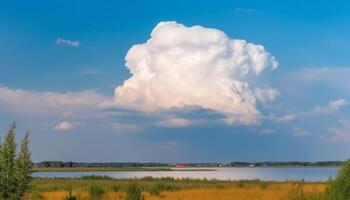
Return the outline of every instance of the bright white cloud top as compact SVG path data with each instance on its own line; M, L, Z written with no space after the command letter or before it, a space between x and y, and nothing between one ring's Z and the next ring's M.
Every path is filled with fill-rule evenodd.
M277 90L270 88L258 78L266 71L275 69L278 64L274 57L262 46L246 42L245 40L231 39L223 32L219 30L197 26L188 27L175 22L160 22L153 30L150 38L146 43L134 45L128 52L126 58L126 65L133 76L115 89L115 95L112 105L126 107L148 112L154 112L176 108L183 108L195 106L219 112L225 116L225 121L230 124L251 124L256 122L260 114L257 108L257 101L266 102L274 99L278 94Z

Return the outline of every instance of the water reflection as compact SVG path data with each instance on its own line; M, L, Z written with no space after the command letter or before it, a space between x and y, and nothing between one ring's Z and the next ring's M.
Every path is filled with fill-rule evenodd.
M75 177L73 178L84 176L95 175L108 176L116 178L133 178L152 177L156 178L167 177L180 178L203 179L233 180L248 179L254 179L278 181L291 180L299 180L303 179L307 181L326 181L330 177L334 178L336 174L338 168L207 168L210 169L215 169L212 171L187 171L183 170L175 171L141 171L109 172L38 172L33 174L34 177L46 177L50 178L57 177L61 178L68 177Z

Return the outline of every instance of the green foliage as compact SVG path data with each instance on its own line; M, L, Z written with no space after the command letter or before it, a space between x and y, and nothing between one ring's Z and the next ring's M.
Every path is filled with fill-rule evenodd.
M17 158L15 168L15 173L17 185L17 191L15 199L20 199L23 197L26 190L29 184L31 179L32 167L31 157L31 153L29 149L29 133L27 132L22 142L20 147L20 151Z
M79 179L83 179L98 180L108 180L108 179L112 180L113 178L109 176L103 175L104 176L100 175L90 175L88 176L83 176Z
M126 195L125 200L141 200L145 199L143 198L141 189L137 183L138 182L132 181L134 182L131 182L128 186L126 190Z
M150 191L149 191L151 195L159 195L161 191L162 191L164 187L164 183L158 183L154 185L152 186L154 187L151 187Z
M244 181L243 180L239 180L238 182L237 180L236 187L244 187L245 185L244 186Z
M113 192L117 192L122 191L122 186L120 185L113 184L111 187L111 191Z
M102 186L95 184L94 184L90 186L88 190L89 196L93 198L94 199L101 199L103 195L105 192L105 191Z
M27 189L30 182L32 170L31 154L29 148L29 134L27 133L21 144L19 153L16 157L16 153L15 130L16 126L14 122L5 137L3 143L0 142L0 199L5 200L18 200L22 199Z
M16 126L14 123L9 130L5 137L5 141L1 144L0 155L0 199L5 199L3 200L11 199L15 199L16 187L15 175L14 170L15 172L16 155L15 130Z
M330 187L327 193L328 200L349 200L350 198L350 160L347 161L343 163L341 170L338 173L335 181L334 182L330 181Z
M174 191L179 189L179 188L169 183L161 182L157 182L159 183L154 184L150 187L149 191L151 195L158 195L163 191Z

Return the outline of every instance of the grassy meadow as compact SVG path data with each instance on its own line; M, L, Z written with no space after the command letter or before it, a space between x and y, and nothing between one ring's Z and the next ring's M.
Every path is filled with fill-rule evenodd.
M146 178L134 180L126 179L113 179L106 177L85 177L78 179L34 179L30 191L26 196L26 200L38 200L42 199L53 200L63 200L70 192L81 200L93 200L97 199L110 200L121 200L125 198L125 191L130 182L136 182L141 189L144 199L149 200L282 200L311 199L318 197L326 190L327 184L320 182L315 183L295 182L265 182L257 180L228 181L208 180L175 179L169 178L156 179L152 178Z

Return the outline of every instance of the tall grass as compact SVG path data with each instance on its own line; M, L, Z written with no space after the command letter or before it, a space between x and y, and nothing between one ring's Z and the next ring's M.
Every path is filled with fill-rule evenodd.
M295 185L293 187L283 198L283 200L325 200L326 197L324 193L316 190L315 189L310 191L305 191L305 190L304 186L303 188L304 182L303 180L302 182Z
M134 183L136 180L72 180L52 179L50 183L50 180L46 181L46 184L54 184L58 189L50 191L41 191L42 195L48 200L61 200L68 195L67 191L61 188L68 187L64 184L71 183L73 189L73 193L81 200L90 200L94 199L89 192L90 185L99 185L105 192L100 199L107 200L125 200L129 193L135 193L129 191L137 191L137 197L147 200L220 200L284 200L289 197L294 197L287 200L300 200L302 195L291 196L292 191L297 191L302 189L305 197L309 197L313 194L320 194L324 193L326 187L326 183L304 183L304 184L292 182L274 182L252 181L239 181L244 185L243 187L237 186L238 181L222 181L176 180L165 180L158 179L138 180L136 189L130 189L130 183ZM37 200L29 195L29 200ZM298 184L300 189L295 189ZM129 195L129 200L133 198Z
M101 199L105 192L104 188L102 186L95 184L94 184L90 186L88 190L88 193L90 197L94 200Z
M142 192L141 189L137 183L136 181L132 181L134 182L130 182L126 190L126 195L125 200L142 200L145 198L142 196Z
M74 195L73 196L73 192L71 188L68 189L68 194L62 199L65 200L78 200L78 197Z
M32 191L30 197L31 199L40 200L45 200L45 198L41 192L36 191Z

